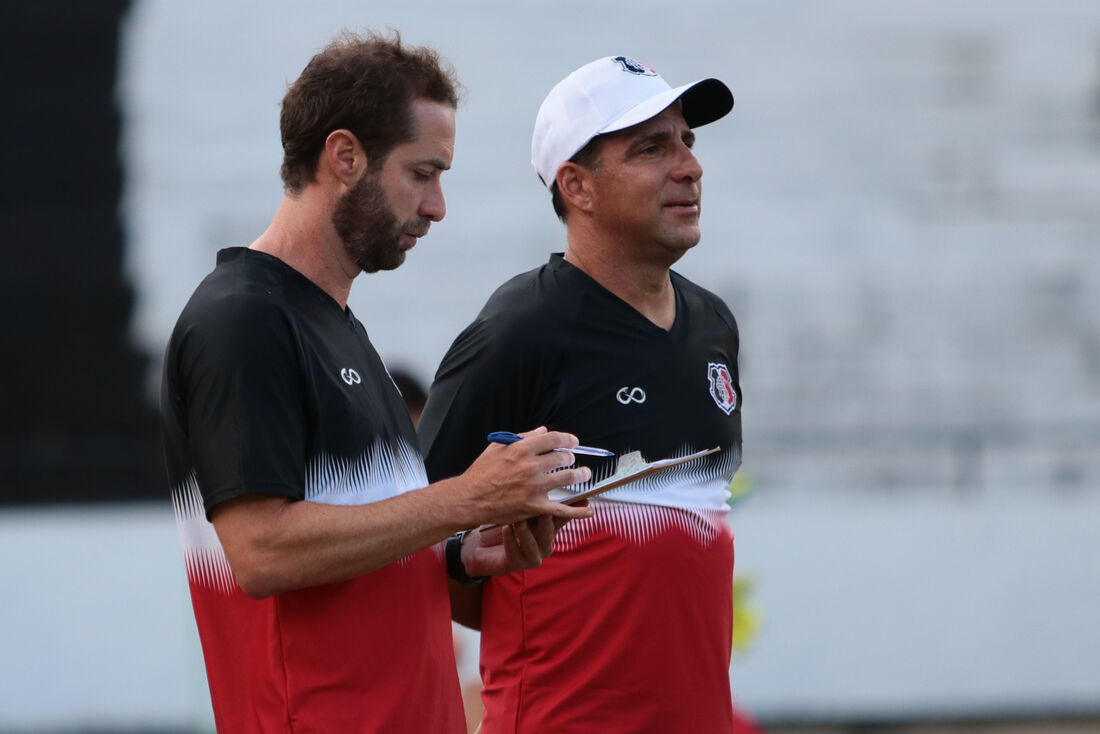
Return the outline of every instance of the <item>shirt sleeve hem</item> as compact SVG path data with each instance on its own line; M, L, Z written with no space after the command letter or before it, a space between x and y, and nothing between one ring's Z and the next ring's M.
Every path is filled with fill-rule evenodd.
M267 495L285 497L295 500L304 500L301 488L281 483L255 483L248 486L236 486L223 489L208 495L204 495L204 507L208 521L212 512L217 506L231 500L248 495Z

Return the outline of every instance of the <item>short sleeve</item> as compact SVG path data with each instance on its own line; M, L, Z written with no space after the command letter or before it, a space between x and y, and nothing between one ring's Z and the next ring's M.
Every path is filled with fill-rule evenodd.
M237 295L216 301L194 314L175 338L175 352L169 349L169 370L173 370L174 395L189 444L193 466L208 514L220 503L247 494L275 494L299 499L304 496L304 464L306 421L301 355L292 321L276 302L251 296Z
M541 406L535 398L539 391L538 376L531 366L538 361L536 346L528 343L522 329L502 330L494 319L480 318L458 336L440 364L418 427L419 437L430 482L461 474L485 450L488 433L495 431L526 431L539 424Z

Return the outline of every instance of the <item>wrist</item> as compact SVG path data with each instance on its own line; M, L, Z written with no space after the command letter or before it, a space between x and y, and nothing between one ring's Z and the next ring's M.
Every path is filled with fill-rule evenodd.
M485 517L489 512L488 508L482 508L480 498L473 489L481 484L470 481L464 474L434 482L426 489L439 490L436 497L454 507L449 517L458 528L475 528L485 523Z
M462 550L466 537L473 531L467 530L451 536L445 543L445 552L446 568L448 576L461 584L468 585L480 584L487 580L488 576L471 577L468 573L462 558Z

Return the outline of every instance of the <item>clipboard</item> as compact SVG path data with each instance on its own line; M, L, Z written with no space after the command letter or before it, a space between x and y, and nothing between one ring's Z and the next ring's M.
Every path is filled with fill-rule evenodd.
M608 491L674 467L720 451L720 447L714 447L682 457L647 462L628 473L613 475L580 493L561 498L555 501L567 505L572 505L579 501L591 498ZM478 529L485 531L499 528L500 524L492 524Z
M570 505L580 501L594 497L610 490L625 485L668 469L720 451L720 447L715 447L691 454L687 456L647 462L627 473L619 475L614 475L594 485L581 493L571 495L558 500L561 504Z

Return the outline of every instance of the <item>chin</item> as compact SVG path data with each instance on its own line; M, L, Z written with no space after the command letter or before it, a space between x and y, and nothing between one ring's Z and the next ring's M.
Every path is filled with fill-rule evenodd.
M405 262L406 256L405 252L401 251L392 258L383 263L379 269L387 271L397 269Z
M677 250L682 253L691 249L697 245L701 238L699 231L692 233L685 233L681 236L669 238L668 243L669 249Z
M384 260L372 259L366 262L361 261L358 263L361 271L368 274L372 274L382 271L389 271L394 270L401 266L405 260L405 252L397 252L391 257Z

